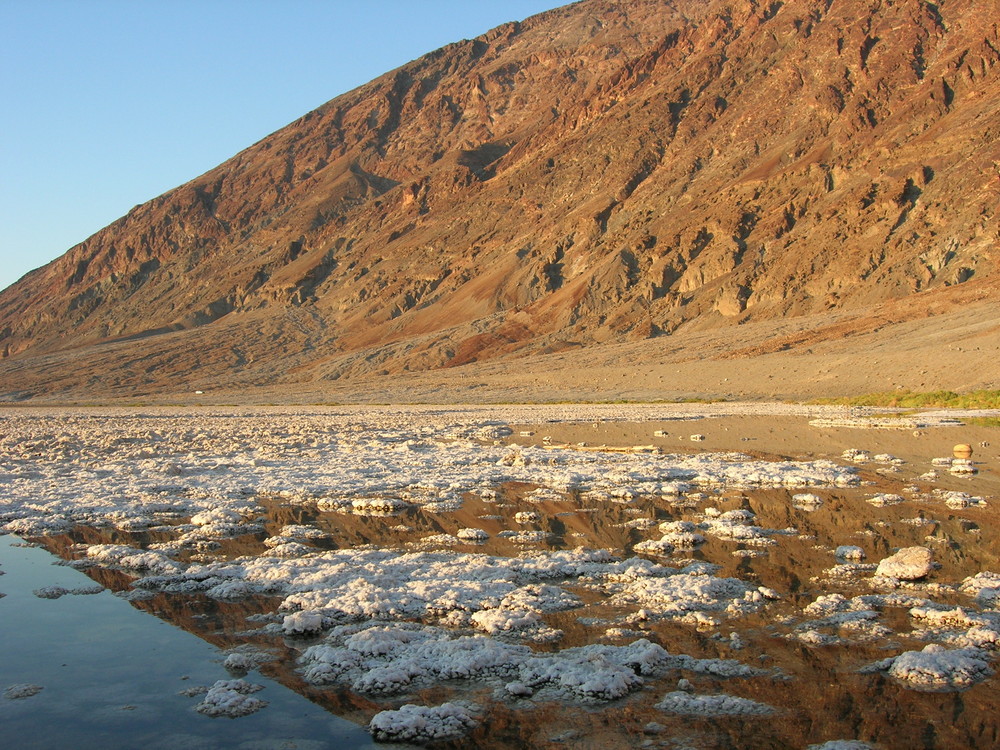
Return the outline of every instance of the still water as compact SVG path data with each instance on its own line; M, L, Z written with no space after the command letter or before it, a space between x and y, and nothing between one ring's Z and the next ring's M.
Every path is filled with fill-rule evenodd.
M222 667L222 653L195 636L134 608L108 591L90 595L66 595L54 600L37 597L32 591L57 585L67 589L93 587L93 581L78 570L52 564L58 559L43 549L23 547L17 536L0 537L0 604L0 691L19 684L39 685L43 690L32 696L18 699L0 698L0 748L127 748L212 750L216 748L307 750L377 747L363 728L332 715L277 682L253 672L244 679L265 686L256 696L269 702L260 712L235 719L205 717L194 710L201 697L181 695L181 691L233 677Z

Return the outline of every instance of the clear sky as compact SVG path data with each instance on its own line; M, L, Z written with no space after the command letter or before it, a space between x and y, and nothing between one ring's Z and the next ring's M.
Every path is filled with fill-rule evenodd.
M173 0L0 0L0 290L7 287L28 271L45 264L138 205L205 172L265 136L338 95L441 46L563 4L562 0Z

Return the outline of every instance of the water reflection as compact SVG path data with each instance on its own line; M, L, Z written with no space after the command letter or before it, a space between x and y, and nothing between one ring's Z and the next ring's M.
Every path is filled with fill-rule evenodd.
M31 592L50 585L74 589L95 580L113 589L128 587L128 578L119 572L94 568L85 575L66 567L52 566L52 557L44 550L19 547L17 537L0 538L0 588L0 642L4 647L0 670L0 690L14 684L34 684L43 687L36 695L16 700L0 698L0 746L11 748L145 748L172 750L179 748L360 748L375 747L364 730L313 705L279 683L255 673L249 679L266 687L258 695L270 703L262 712L236 720L210 719L193 712L198 699L179 694L183 689L232 677L220 666L220 651L180 630L143 614L109 593L87 596L65 595L56 600L39 598ZM195 632L214 646L229 647L230 639L208 636L216 631L199 623L200 603L175 600L142 603L166 622Z

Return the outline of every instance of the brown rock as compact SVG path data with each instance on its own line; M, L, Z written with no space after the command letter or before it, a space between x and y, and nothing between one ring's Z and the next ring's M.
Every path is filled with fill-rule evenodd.
M972 457L973 450L970 444L956 444L953 449L953 454L955 458L967 459Z

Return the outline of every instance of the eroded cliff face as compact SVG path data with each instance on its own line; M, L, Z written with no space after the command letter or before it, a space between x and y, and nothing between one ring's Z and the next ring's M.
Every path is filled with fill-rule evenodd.
M994 288L1000 232L1000 34L993 0L875 3L833 0L741 1L586 0L439 50L328 103L197 179L142 206L0 294L0 356L17 359L125 339L113 385L136 386L154 377L242 371L249 382L328 379L369 372L442 367L492 357L666 334L682 326L717 326L868 306L945 285ZM47 357L48 367L71 367L72 358Z

